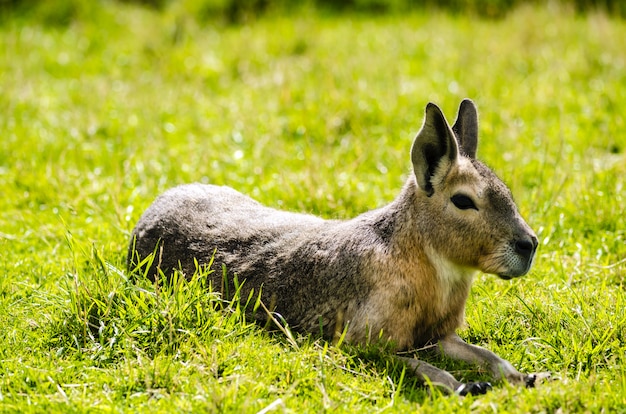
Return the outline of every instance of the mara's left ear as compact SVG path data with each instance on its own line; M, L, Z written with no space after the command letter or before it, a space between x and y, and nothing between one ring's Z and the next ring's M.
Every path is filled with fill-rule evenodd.
M457 118L452 128L456 136L460 146L460 150L462 154L475 160L478 140L478 116L475 104L469 99L464 99L460 104Z
M419 186L430 198L434 193L434 189L432 180L434 176L438 171L444 171L445 175L456 162L459 154L456 138L439 107L432 103L430 103L426 106L424 122L414 141L411 151L411 157L413 165L415 177Z

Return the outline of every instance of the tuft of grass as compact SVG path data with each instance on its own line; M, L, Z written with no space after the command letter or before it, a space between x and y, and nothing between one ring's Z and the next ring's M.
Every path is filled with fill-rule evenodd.
M251 326L246 321L238 299L226 302L206 284L206 276L214 270L200 270L189 280L175 275L170 280L153 283L140 275L129 274L105 261L97 250L93 249L93 257L88 262L89 267L82 272L74 272L67 275L66 287L59 296L61 312L51 331L50 345L62 353L69 352L90 354L95 360L105 364L115 362L130 350L134 349L151 358L161 353L172 354L179 353L186 346L192 346L199 341L210 342L211 335L221 336L227 333L232 333L238 328L245 333Z

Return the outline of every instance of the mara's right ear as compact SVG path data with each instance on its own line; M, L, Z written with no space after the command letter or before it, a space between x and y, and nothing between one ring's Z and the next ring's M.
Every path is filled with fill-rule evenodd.
M434 189L432 181L437 172L443 170L445 175L456 161L459 154L458 148L455 136L439 107L432 103L430 103L426 106L424 122L414 141L411 151L411 157L413 165L415 177L420 188L426 192L429 197L434 193Z

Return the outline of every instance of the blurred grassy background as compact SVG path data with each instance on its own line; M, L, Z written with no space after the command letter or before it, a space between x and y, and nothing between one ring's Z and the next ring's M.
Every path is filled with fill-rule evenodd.
M111 1L119 1L125 3L132 3L160 10L175 8L188 12L203 22L220 20L229 23L242 23L269 13L283 13L306 8L313 8L329 12L354 12L370 14L393 13L440 10L460 14L469 14L490 18L502 18L517 7L523 5L556 5L569 7L580 13L601 11L619 17L626 17L626 3L620 0L552 0L548 1L534 0L303 0L157 0L59 0L55 1L39 0L0 0L0 11L4 18L19 16L38 19L48 24L66 25L73 20L90 14L97 8Z

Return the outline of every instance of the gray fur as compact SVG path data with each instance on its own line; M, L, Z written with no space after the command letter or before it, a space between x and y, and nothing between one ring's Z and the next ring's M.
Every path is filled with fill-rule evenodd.
M518 213L508 189L486 166L474 159L477 145L477 118L475 106L469 99L461 104L455 126L451 129L437 105L428 104L424 123L410 151L415 174L410 177L397 198L388 205L346 221L329 221L308 215L280 211L266 207L228 187L194 184L180 186L163 193L145 212L134 229L129 251L129 269L134 269L139 261L157 252L148 275L154 278L159 268L166 276L177 268L189 277L196 269L196 263L207 265L214 252L217 269L224 263L231 278L235 273L243 286L243 295L261 292L261 300L281 315L292 329L330 337L344 329L349 342L390 341L399 351L435 344L445 355L489 366L495 377L523 383L534 377L522 375L508 363L489 351L464 343L454 332L462 324L466 299L476 270L497 274L506 279L523 275L529 270L537 244L535 235ZM418 375L460 393L485 391L485 384L474 387L456 381L450 374L415 359L402 359ZM461 193L474 201L476 209L461 209L451 201L451 196ZM211 274L214 288L222 288L222 274L218 271ZM262 321L267 315L260 312L256 317Z

